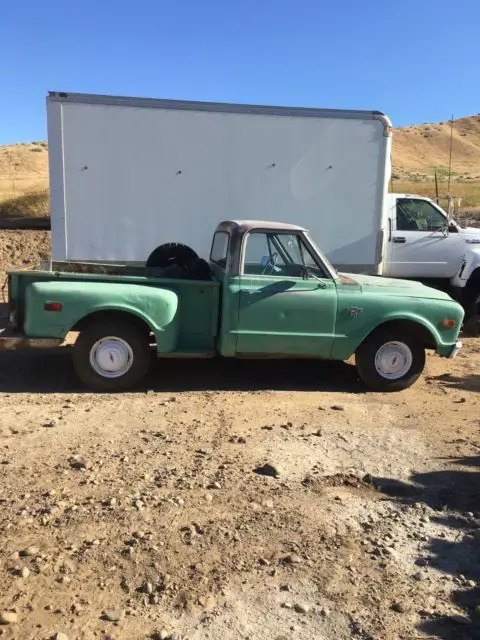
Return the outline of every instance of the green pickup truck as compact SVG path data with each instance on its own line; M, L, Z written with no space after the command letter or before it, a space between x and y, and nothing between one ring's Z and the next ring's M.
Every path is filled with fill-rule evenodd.
M60 345L71 331L78 333L73 350L73 365L80 379L93 390L122 391L137 385L146 376L154 353L159 358L304 358L343 361L355 355L357 372L369 388L381 391L398 391L413 385L424 369L426 348L444 357L454 357L462 346L458 339L464 313L461 306L444 293L414 282L336 273L303 227L258 221L223 221L215 231L209 262L201 259L189 248L181 245L161 245L142 266L52 263L48 269L12 271L8 274L10 325L0 338L0 349Z

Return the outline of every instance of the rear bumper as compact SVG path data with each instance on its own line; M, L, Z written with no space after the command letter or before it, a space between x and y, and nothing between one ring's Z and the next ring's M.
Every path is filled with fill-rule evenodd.
M23 334L10 329L5 329L4 331L0 331L0 351L35 348L51 348L56 347L62 344L63 340L59 339L41 338L29 338Z
M461 341L457 341L457 342L453 348L448 356L448 358L452 359L452 358L456 357L456 356L459 352L462 349L463 345Z
M454 344L438 344L437 346L436 353L439 355L450 359L456 357L456 356L462 348L462 341L458 341Z

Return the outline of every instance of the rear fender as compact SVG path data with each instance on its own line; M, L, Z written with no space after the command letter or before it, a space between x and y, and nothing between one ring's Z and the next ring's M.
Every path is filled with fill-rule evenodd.
M155 335L158 352L167 353L175 350L179 327L179 296L172 290L128 283L109 283L86 281L73 282L63 281L34 282L26 289L26 310L24 328L25 334L30 337L65 338L68 332L78 328L99 314L107 312L131 315L145 323ZM45 303L61 303L61 311L47 311L44 307Z

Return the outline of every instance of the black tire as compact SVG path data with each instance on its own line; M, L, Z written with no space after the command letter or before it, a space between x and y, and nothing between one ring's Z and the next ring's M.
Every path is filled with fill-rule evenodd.
M146 267L149 268L156 267L165 268L175 264L184 267L188 267L198 259L198 256L195 251L186 245L178 243L168 243L159 246L150 254L146 262Z
M476 314L469 317L464 321L463 328L463 334L467 337L480 337L480 314Z
M73 363L76 374L85 385L93 390L107 392L117 392L124 391L138 385L148 372L151 360L150 350L148 341L149 335L148 330L144 331L133 323L122 320L115 321L114 320L93 322L84 328L77 339L73 351ZM95 358L92 352L96 344L103 338L108 337L116 338L120 341L117 346L122 350L127 350L126 343L129 351L127 361L131 363L129 367L125 372L117 377L102 376L91 363ZM108 352L108 348L104 347L104 358ZM112 359L115 351L109 355ZM116 344L112 341L113 350ZM100 363L96 366L100 370Z
M463 334L470 337L480 337L480 291L476 290L471 297L472 298L467 310L463 325Z
M423 345L415 336L407 335L394 329L380 329L374 332L361 344L356 353L356 367L359 375L365 384L375 391L392 392L404 390L414 384L423 372L426 360L425 349ZM404 347L397 347L405 353L409 350L411 357L411 363L406 372L401 377L395 378L385 377L376 365L376 357L379 352L387 343L398 343ZM404 362L406 367L408 362Z
M210 281L212 278L210 267L207 261L199 257L196 261L191 264L187 271L186 277L192 280Z

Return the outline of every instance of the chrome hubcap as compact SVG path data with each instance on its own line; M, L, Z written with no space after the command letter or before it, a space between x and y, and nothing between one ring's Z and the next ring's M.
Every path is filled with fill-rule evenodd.
M133 352L129 344L120 338L113 336L108 336L97 341L92 347L90 353L90 363L94 371L99 375L106 378L117 378L127 374L133 363Z
M401 342L393 341L381 346L378 350L375 357L375 366L377 373L385 379L394 380L399 379L406 375L410 369L413 362L413 356L409 346Z

